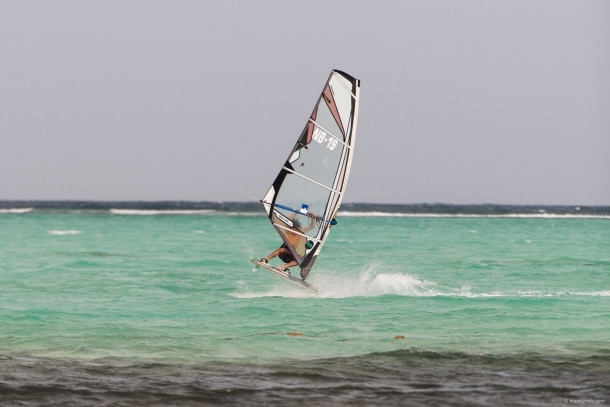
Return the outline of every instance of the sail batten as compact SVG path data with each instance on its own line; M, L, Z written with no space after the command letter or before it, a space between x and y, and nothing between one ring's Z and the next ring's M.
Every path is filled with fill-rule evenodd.
M319 182L304 175L290 169L291 168L284 167L285 170L290 173L301 177L324 188L326 188L336 193L341 194L343 192L332 187L330 187Z
M297 210L297 209L284 205L277 203L273 204L261 200L261 202L265 204L274 206L279 208L284 209L297 214L302 214L302 209ZM317 221L324 222L328 222L332 225L336 224L336 220L331 218L327 218L315 215L308 213L307 216L316 220ZM295 230L295 233L297 234L301 233L297 230ZM279 224L273 223L274 225L278 225Z
M301 278L306 278L322 247L328 236L331 226L336 224L335 216L343 198L351 166L357 118L360 81L341 71L333 70L325 84L314 108L285 163L261 202L272 224L285 243L301 269Z

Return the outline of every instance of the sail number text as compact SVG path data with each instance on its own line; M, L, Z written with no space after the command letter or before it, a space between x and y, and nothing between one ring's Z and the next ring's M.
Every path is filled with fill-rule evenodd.
M316 141L321 144L326 143L326 147L330 150L334 150L338 143L338 140L332 136L328 136L326 132L325 132L319 128L316 127L313 132L312 139L312 140Z

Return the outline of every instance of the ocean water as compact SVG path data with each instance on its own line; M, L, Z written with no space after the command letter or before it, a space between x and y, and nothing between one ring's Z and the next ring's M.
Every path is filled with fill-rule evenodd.
M308 280L323 291L319 294L290 285L263 269L254 270L248 259L264 257L281 243L257 205L203 205L183 203L144 204L82 203L29 204L4 203L0 211L0 406L76 405L115 406L285 405L356 406L381 405L511 405L533 406L610 403L610 208L453 207L359 206L346 204Z

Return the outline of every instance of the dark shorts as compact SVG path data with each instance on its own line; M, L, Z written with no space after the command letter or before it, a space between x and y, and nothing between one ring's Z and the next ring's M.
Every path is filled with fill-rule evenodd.
M295 259L287 247L285 243L279 248L282 249L278 255L278 256L283 262L288 263L294 261Z

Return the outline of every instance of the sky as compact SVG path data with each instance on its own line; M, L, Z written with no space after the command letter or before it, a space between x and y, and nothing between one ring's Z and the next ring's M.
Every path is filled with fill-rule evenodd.
M0 200L130 200L251 201L262 197L277 174L305 124L331 70L340 69L362 80L359 121L352 171L344 202L402 203L610 205L610 0L433 0L427 1L393 0L254 0L90 0L1 0L0 5Z

